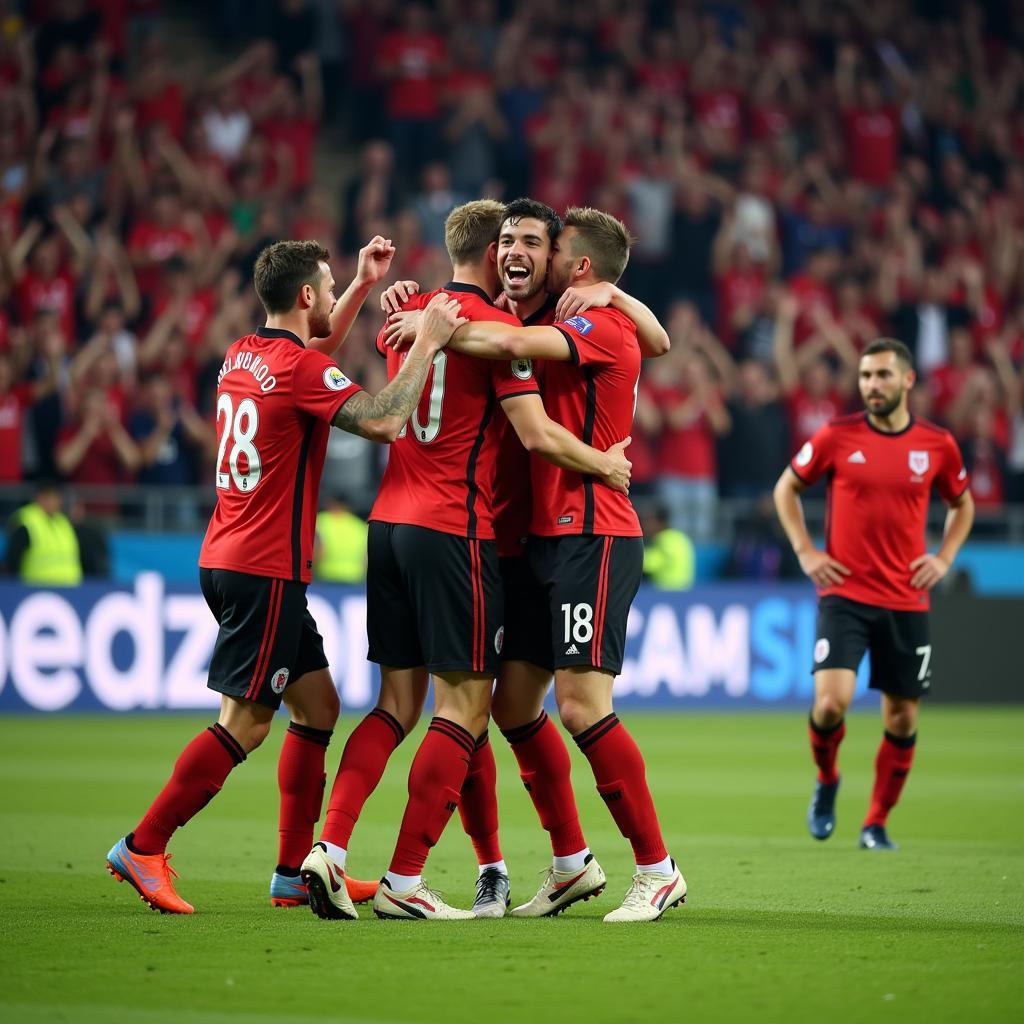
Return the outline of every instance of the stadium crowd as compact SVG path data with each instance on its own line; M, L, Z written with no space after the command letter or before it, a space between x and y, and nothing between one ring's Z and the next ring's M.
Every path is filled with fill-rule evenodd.
M911 345L920 376L911 410L952 428L963 446L979 511L998 510L1024 499L1024 16L1020 3L647 2L610 0L563 6L527 0L504 10L491 0L423 4L382 0L225 0L211 7L235 58L203 74L170 53L160 0L0 0L0 482L58 476L74 483L176 485L209 481L216 452L213 411L217 374L227 345L261 321L249 281L258 251L279 237L318 238L337 256L336 279L348 280L357 248L375 233L394 239L398 252L391 276L434 288L449 277L442 225L452 207L473 197L530 195L557 208L592 204L623 219L637 239L623 286L660 313L674 342L671 354L646 366L639 390L633 446L634 495L658 497L673 521L699 540L712 534L717 500L766 497L790 454L824 422L858 405L857 354L871 338L891 333ZM333 441L324 487L366 493L380 468L357 438ZM375 390L385 370L369 345L381 316L372 302L357 323L341 361L348 374ZM352 154L353 173L341 186L314 176L316 147Z

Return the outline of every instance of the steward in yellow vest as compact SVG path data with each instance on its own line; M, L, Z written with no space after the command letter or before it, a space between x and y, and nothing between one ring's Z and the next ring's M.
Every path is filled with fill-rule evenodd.
M327 507L318 514L316 521L316 533L314 578L320 581L356 584L365 581L368 527L366 523L351 511L344 501L336 498L329 500Z
M644 523L645 545L643 571L653 585L659 589L669 591L682 591L693 587L695 575L695 553L693 543L685 533L669 527L664 513L659 510L648 515Z
M73 525L61 510L61 490L57 485L47 482L40 484L34 501L20 509L11 517L7 551L7 563L10 571L28 585L46 587L74 586L82 582L82 571L79 544Z

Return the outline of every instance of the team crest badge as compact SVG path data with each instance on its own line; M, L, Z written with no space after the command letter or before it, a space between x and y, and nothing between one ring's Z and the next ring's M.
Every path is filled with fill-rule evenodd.
M284 667L277 670L271 678L271 689L276 694L281 694L284 690L287 684L290 672L288 668Z
M911 450L908 457L910 470L916 475L921 476L927 472L929 467L929 453L926 451L917 451Z

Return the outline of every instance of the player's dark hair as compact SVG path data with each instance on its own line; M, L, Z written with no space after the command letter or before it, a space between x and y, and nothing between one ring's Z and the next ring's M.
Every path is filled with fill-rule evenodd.
M513 226L523 219L536 219L545 225L550 239L553 243L557 239L563 228L563 223L559 214L552 208L546 204L529 198L522 197L514 200L506 205L503 223L511 222Z
M298 293L302 286L308 284L315 290L319 288L321 276L320 263L329 260L329 251L317 241L279 241L263 249L257 259L254 270L254 286L260 300L268 314L282 314L291 311L296 304Z
M566 228L573 227L577 232L572 241L572 253L575 258L586 256L590 259L594 275L600 280L615 283L619 280L628 262L630 248L634 241L623 223L611 215L595 209L574 207L566 210L564 224Z
M898 339L883 337L875 340L868 344L862 352L862 356L865 356L888 352L895 353L897 359L909 369L913 369L913 357L907 345Z

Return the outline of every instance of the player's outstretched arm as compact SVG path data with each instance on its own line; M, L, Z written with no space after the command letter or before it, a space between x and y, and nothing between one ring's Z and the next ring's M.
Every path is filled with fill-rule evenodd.
M329 337L313 339L308 344L309 348L330 356L343 344L369 293L376 284L387 274L396 251L390 240L376 235L368 244L359 251L356 275L333 308L330 317L331 332Z
M565 290L559 300L555 313L556 321L564 321L591 308L611 306L621 312L634 322L642 355L650 358L662 356L668 352L671 344L669 336L649 307L610 282L600 282L589 286L571 287Z
M459 315L459 302L444 295L436 295L425 309L417 336L399 372L376 396L357 391L340 409L333 420L333 426L381 443L394 441L420 398L428 371L437 352L447 344L454 330L465 321Z
M968 537L973 524L975 507L971 493L968 489L950 503L945 522L942 545L935 555L925 554L911 562L909 568L913 572L910 585L917 589L930 590L944 578L961 547Z
M842 585L845 577L850 575L850 570L827 553L816 549L806 527L800 494L806 487L788 465L774 488L773 497L777 515L804 572L818 587Z
M626 458L624 450L632 440L630 436L605 451L601 451L586 444L565 428L548 417L539 394L526 394L506 398L501 405L525 449L538 454L559 467L580 473L597 477L611 489L628 494L632 463Z
M453 335L450 346L454 350L479 358L498 360L535 358L569 362L572 358L572 353L565 336L555 327L522 327L489 321L465 323Z

